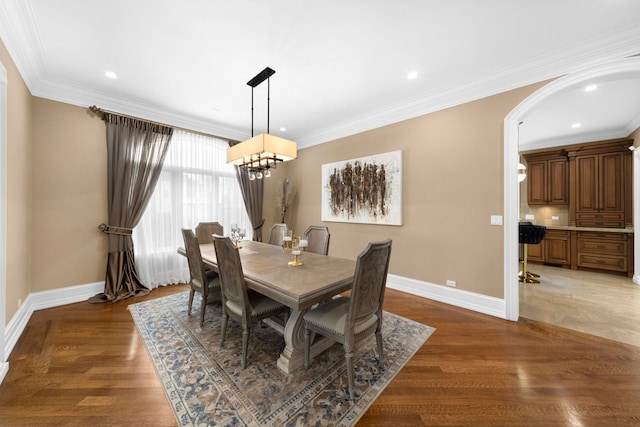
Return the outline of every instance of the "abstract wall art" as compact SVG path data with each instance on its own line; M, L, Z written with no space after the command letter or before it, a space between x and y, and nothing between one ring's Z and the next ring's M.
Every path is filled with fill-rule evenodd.
M391 225L402 225L402 150L326 164L322 164L322 221L346 222Z

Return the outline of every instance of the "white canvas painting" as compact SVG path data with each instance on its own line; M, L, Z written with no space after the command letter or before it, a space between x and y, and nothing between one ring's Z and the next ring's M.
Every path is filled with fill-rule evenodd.
M336 162L322 165L322 221L346 222L393 225L402 225L402 150L390 152L359 158Z

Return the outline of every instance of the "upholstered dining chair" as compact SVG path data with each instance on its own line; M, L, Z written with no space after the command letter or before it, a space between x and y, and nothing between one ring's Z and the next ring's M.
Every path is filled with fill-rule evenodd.
M270 231L269 244L280 246L283 246L284 242L283 239L287 229L287 225L283 223L278 223L273 225Z
M382 242L370 243L357 259L353 284L350 296L342 296L318 305L307 312L303 317L305 325L305 367L309 368L310 360L311 332L327 337L342 344L344 348L350 399L354 400L354 376L353 357L356 344L373 333L376 337L379 366L384 369L384 357L381 331L384 297L390 257L392 240L387 240Z
M320 254L327 255L329 250L330 234L327 226L310 226L304 233L308 240L308 245L306 251Z
M201 222L197 225L195 233L198 240L200 244L211 243L213 242L212 235L215 234L220 235L224 235L224 229L222 225L218 222Z
M251 327L260 320L275 316L289 311L288 307L257 292L248 289L246 284L238 250L228 237L213 235L214 243L219 271L222 283L223 316L222 314L220 346L224 345L228 321L229 317L241 323L243 330L243 334L241 364L243 369L247 367L247 356Z
M182 231L190 274L190 290L188 306L188 315L191 314L194 296L196 292L201 293L200 325L203 326L206 307L209 304L217 301L221 301L221 284L217 273L211 270L206 270L202 260L200 248L200 244L194 233L191 229L182 229Z

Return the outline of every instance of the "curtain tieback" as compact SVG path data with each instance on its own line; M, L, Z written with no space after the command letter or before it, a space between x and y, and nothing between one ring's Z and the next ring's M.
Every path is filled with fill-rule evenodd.
M132 235L132 229L130 228L111 226L107 225L103 223L98 226L98 229L103 232L109 234L115 234L128 236Z
M263 225L265 221L264 217L257 227L253 227L253 231L258 231Z

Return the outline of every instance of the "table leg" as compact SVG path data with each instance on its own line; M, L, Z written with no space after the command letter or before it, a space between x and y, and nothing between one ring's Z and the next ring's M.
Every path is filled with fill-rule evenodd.
M304 347L305 343L304 336L304 323L303 316L307 310L301 311L292 310L284 330L285 347L277 362L277 366L286 373L291 373L300 368L304 368ZM329 339L318 335L313 341L310 351L310 357L313 358L333 345L335 341Z

